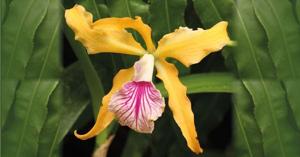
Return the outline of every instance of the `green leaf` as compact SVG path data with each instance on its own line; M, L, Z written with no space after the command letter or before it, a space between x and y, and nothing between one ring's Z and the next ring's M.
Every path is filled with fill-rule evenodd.
M296 12L299 24L300 22L300 1L298 0L296 1L296 5L295 9L296 7Z
M194 74L182 77L180 77L181 82L186 86L188 90L187 91L188 94L197 93L221 92L224 93L233 93L234 89L233 84L235 80L233 76L231 74L227 73L207 73L205 74ZM156 86L161 92L163 96L167 96L167 93L163 86L163 82L156 85Z
M241 3L234 4L234 8L236 13L234 21L234 32L240 32L234 34L234 40L237 40L238 44L235 48L233 55L234 59L236 62L240 77L243 78L250 78L254 79L265 78L271 79L276 78L276 74L273 63L268 53L267 46L266 48L267 40L266 35L263 29L255 15L253 8L248 6L252 6L251 2L247 0L241 0Z
M253 9L249 7L251 3L247 1L243 1L243 3L238 3L237 8L237 16L235 25L236 31L240 32L238 38L238 44L235 53L242 52L241 56L235 55L235 58L240 75L244 78L250 77L258 80L245 80L243 81L250 93L254 102L255 108L255 117L259 126L262 131L263 145L266 156L274 156L278 155L283 156L293 156L297 152L297 148L293 147L297 142L295 139L299 138L294 127L295 121L290 113L291 112L285 97L285 92L278 81L264 80L264 78L275 78L276 74L272 59L269 55L268 49L265 45L267 42L266 36L262 30L262 27L255 15ZM247 58L247 61L242 58ZM248 48L251 51L247 51ZM247 55L249 52L249 58ZM283 132L282 128L285 128ZM246 68L246 63L248 67ZM252 31L256 32L251 33Z
M102 17L102 16L99 10L98 6L96 2L96 0L87 0L87 2L86 0L87 4L86 6L89 11L93 14L94 19L98 19Z
M56 86L58 81L50 80L23 80L21 84L17 90L16 97L12 108L10 113L8 117L8 121L2 130L2 141L6 144L2 146L2 155L5 157L16 156L14 157L24 156L25 153L27 157L28 156L35 156L37 152L38 142L39 135L47 114L47 105L50 95Z
M1 23L3 23L6 15L7 7L8 6L6 0L2 0L4 1L1 1ZM1 32L2 34L2 30L1 28ZM1 26L2 28L2 25Z
M256 15L264 28L267 34L268 40L268 45L269 51L274 63L279 78L282 79L299 78L300 74L300 68L296 68L300 66L300 47L298 43L300 39L300 26L297 22L296 18L293 13L293 9L291 3L287 1L277 0L268 0L264 1L258 0L252 0Z
M39 147L38 156L50 157L54 155L57 151L60 144L64 137L69 131L79 116L84 110L90 102L89 91L80 67L81 66L79 63L75 63L65 70L63 77L60 81L58 86L53 93L50 98L48 106L49 111L47 117L47 119L43 127L39 140Z
M237 86L237 91L235 95L235 100L233 109L234 121L234 128L233 133L235 137L234 138L234 144L235 156L244 157L242 156L253 157L265 157L264 153L262 139L260 130L256 121L253 113L254 111L254 105L249 94L245 89L241 82L236 82Z
M277 75L280 79L287 80L291 80L299 78L300 74L299 66L300 54L300 47L298 43L300 39L300 26L293 12L293 7L290 2L284 1L269 0L265 1L253 0L254 8L257 16L266 31L268 39L268 46L270 55L274 63L276 69ZM287 98L290 104L286 104L296 106L295 101L299 101L297 97L291 97L288 95L292 95L295 93L288 93L291 92L296 92L295 89L296 84L295 81L293 86L285 86L286 84L283 83L285 90L288 96Z
M298 129L300 128L300 100L298 94L300 93L298 92L300 88L300 80L298 79L294 80L290 79L292 80L287 80L283 81L283 83L286 88L287 98L291 107L294 117L297 123Z
M284 80L283 86L284 86L288 101L285 105L290 105L293 112L296 120L297 116L297 109L295 107L299 98L298 97L290 96L296 94L297 81L292 80L299 78L300 74L299 66L300 54L300 47L298 43L300 39L300 26L294 13L293 12L293 7L290 2L284 1L269 0L265 1L253 0L254 8L257 16L266 31L268 39L269 52L272 59L276 68L277 75L279 78ZM290 85L293 84L293 86Z
M291 111L286 101L285 93L279 81L269 81L261 80L259 81L244 81L245 86L249 91L253 98L254 103L255 107L254 113L260 128L262 132L263 142L264 149L266 156L297 156L300 152L297 146L300 144L300 137L299 133L297 129L295 120L292 118Z
M112 17L130 17L134 18L136 16L141 16L144 22L147 22L148 13L149 5L144 2L141 0L112 0L107 2L109 7L110 13Z
M184 10L186 6L186 0L172 0L174 1L166 0L151 0L150 9L150 25L153 31L153 37L155 41L157 41L164 35L173 31L180 26L184 26Z
M16 91L16 97L7 120L8 121L2 130L3 132L3 140L6 144L3 148L3 156L25 156L36 156L38 149L38 145L39 135L46 118L48 101L51 94L57 85L57 79L60 74L61 64L60 66L59 49L60 19L61 15L56 12L59 5L49 5L47 14L44 20L38 28L35 35L35 43L32 56L30 58L25 70L26 70L26 75L24 80L20 81L19 85ZM51 0L51 4L55 1L56 0ZM51 35L44 35L49 34Z
M1 101L2 106L1 113L1 127L3 127L10 109L14 100L17 86L20 79L24 78L25 72L25 68L32 54L33 46L33 40L35 32L39 24L40 24L46 13L49 0L32 0L28 1L18 0L14 0L10 3L5 22L3 25L2 30L1 51L1 88L1 97L3 98Z
M232 20L233 11L232 6L233 8L233 1L229 0L193 0L194 5L196 12L201 19L202 24L206 27L204 28L209 28L213 26L217 23L224 20L228 20L226 21ZM231 25L231 23L229 23L229 28Z
M29 62L26 68L26 79L59 79L62 71L62 67L60 50L61 46L61 25L62 13L59 7L59 0L50 0L46 16L36 32L34 42L34 50Z
M244 80L243 81L253 100L254 104L255 117L262 134L263 146L266 156L292 156L297 154L297 148L293 147L297 142L295 139L299 138L297 134L295 121L290 113L291 111L286 100L286 94L280 82L270 80L276 78L276 73L272 59L269 54L267 47L267 34L264 33L263 27L259 22L254 12L254 9L250 7L252 3L248 1L244 0L240 3L237 3L236 7L237 13L235 27L235 31L239 32L237 40L238 41L238 45L235 50L235 59L239 73L239 74ZM245 79L246 78L251 78L254 80ZM238 55L237 52L243 52Z

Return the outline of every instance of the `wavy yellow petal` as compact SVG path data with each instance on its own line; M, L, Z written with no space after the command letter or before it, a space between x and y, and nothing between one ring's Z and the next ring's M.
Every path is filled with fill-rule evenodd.
M113 18L101 19L94 23L93 22L93 17L91 13L87 12L83 6L79 5L75 5L74 7L65 11L65 18L68 26L74 31L75 35L75 39L81 42L86 48L89 54L92 54L104 52L120 53L132 55L136 55L140 56L146 53L143 47L133 38L132 34L125 30L130 24L130 23L138 25L141 23L139 19L135 20L128 18L119 18L119 21L120 22L114 23L118 18ZM101 23L102 20L104 20L105 25L102 26Z
M158 73L157 76L159 78L163 81L164 85L164 86L168 92L169 98L169 106L173 114L173 116L178 126L180 127L181 131L187 142L188 147L194 152L197 153L202 153L203 151L201 147L197 138L197 134L196 129L194 123L194 116L191 107L191 103L186 94L187 89L186 88L180 81L178 77L178 72L175 66L174 65L169 63L164 60L157 60L155 64Z
M120 29L129 28L136 30L141 35L145 42L147 47L147 49L149 52L153 52L155 49L155 47L152 40L151 33L151 28L146 24L144 24L141 18L142 17L136 16L136 19L128 18L130 17L118 18L106 18L98 20L94 22L93 27L95 29L101 29L104 27L116 29Z
M210 53L215 52L220 50L227 44L231 43L227 33L227 22L222 21L224 22L220 22L211 28L207 30L200 29L194 30L184 27L179 28L172 33L166 35L159 41L157 51L153 54L162 59L169 57L174 58L178 60L183 63L187 67L191 65L199 62Z
M76 130L74 132L75 136L80 139L83 140L85 140L91 138L95 136L105 129L112 121L114 118L114 114L108 110L108 105L112 95L121 88L123 84L131 80L133 76L134 72L134 69L132 68L128 68L130 69L123 69L119 71L116 75L113 80L113 86L109 93L105 96L103 97L102 102L103 105L100 108L99 115L98 113L97 119L95 124L90 131L85 134L78 134Z

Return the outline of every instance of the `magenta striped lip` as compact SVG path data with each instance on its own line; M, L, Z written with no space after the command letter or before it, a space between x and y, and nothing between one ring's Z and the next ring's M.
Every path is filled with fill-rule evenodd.
M154 128L154 122L157 118L161 116L165 106L164 100L159 91L155 87L152 82L142 81L132 81L127 83L117 92L112 96L109 106L109 110L115 114L121 125L125 125L139 132L146 133L151 133Z

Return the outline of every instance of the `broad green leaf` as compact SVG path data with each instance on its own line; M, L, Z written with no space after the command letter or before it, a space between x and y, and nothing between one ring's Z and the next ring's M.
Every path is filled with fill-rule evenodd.
M99 8L98 7L98 3L97 5L96 0L86 0L86 7L87 7L86 9L90 11L93 15L94 19L98 19L102 17L103 17L100 12Z
M8 121L2 130L2 142L6 144L2 146L2 156L7 157L16 156L14 157L29 156L35 156L37 152L39 135L46 117L47 113L47 105L50 95L56 86L58 81L52 80L23 80L17 90L16 95L16 99L8 117Z
M233 19L232 14L233 16L233 8L232 10L233 5L233 1L229 0L193 0L194 6L198 16L200 16L202 24L206 27L204 28L209 28L213 26L217 23L224 20L228 21ZM233 24L229 23L229 27Z
M238 44L235 48L233 55L234 59L236 62L237 68L239 72L239 76L242 78L253 79L265 78L272 79L276 78L276 74L273 63L268 53L268 50L266 46L267 40L266 35L255 14L252 5L251 1L247 0L240 0L239 3L234 4L235 17L233 25L234 25L234 31L239 33L233 33L233 40L236 40Z
M196 93L203 93L216 92L229 93L233 93L234 89L233 84L235 80L233 76L231 74L225 73L211 73L203 74L205 73L201 74L194 74L182 77L180 77L181 82L187 87L187 91L189 94ZM161 92L163 96L167 96L167 92L164 88L162 83L160 83L155 86L161 91Z
M248 92L246 91L241 82L236 82L237 86L237 91L235 95L235 100L233 109L234 121L234 128L233 132L234 136L234 144L235 156L244 157L264 157L264 153L262 140L261 133L259 129L253 113L254 111L254 105Z
M292 80L287 80L283 81L284 84L286 88L287 97L293 113L295 119L297 123L298 129L300 128L300 100L298 95L299 95L300 83L299 84L300 80L298 79L294 80L290 79Z
M300 47L298 42L300 39L300 26L297 22L296 18L293 13L293 9L291 3L287 1L277 0L267 0L263 1L259 0L252 0L256 15L264 28L267 34L268 40L268 45L269 51L274 63L275 67L277 71L277 74L280 79L300 78L300 68L296 68L300 66Z
M34 44L34 50L32 55L26 68L26 79L55 79L55 80L59 79L62 71L61 55L60 51L61 45L61 27L62 13L59 7L60 1L58 0L50 0L48 8L47 13L41 24L38 28L35 35Z
M109 17L109 12L108 7L104 4L98 4L98 7L100 14L102 18Z
M149 5L147 4L142 0L112 0L107 2L109 7L110 13L112 17L130 17L134 18L136 16L141 16L144 22L147 22L148 13Z
M252 0L254 5L255 12L259 20L266 31L268 39L268 46L270 55L274 63L278 78L286 80L295 79L299 78L300 74L299 64L300 56L300 47L298 43L300 39L300 26L298 22L297 24L297 19L293 13L293 7L290 2L286 1L268 0L264 1L256 0ZM295 86L285 86L287 95L293 95L293 93L288 92L295 92ZM294 101L300 98L294 97L287 97L289 101L290 105L296 106Z
M100 18L104 18L109 16L109 12L107 7L105 3L104 5L104 2L99 2L96 0L83 0L79 3L82 5L87 9L85 10L87 10L93 14L93 18L94 20L98 20Z
M81 66L79 63L75 63L65 70L64 74L57 87L51 96L49 101L48 108L48 112L47 119L42 129L41 134L39 140L39 150L37 156L50 157L54 155L57 151L60 144L64 137L69 131L79 116L87 106L90 102L89 91L80 67Z
M297 0L296 3L296 7L295 5L297 17L298 19L299 24L300 22L300 0Z
M36 44L34 46L33 53L26 67L26 74L25 79L19 82L19 85L16 91L16 96L5 126L2 130L3 132L3 140L6 144L3 147L3 156L25 156L36 156L38 149L39 134L46 119L48 101L51 94L57 85L57 79L60 74L59 42L60 26L60 15L57 11L58 5L53 5L49 5L46 17L37 30L35 36L34 40ZM56 0L51 0L51 4ZM51 35L44 35L49 34Z
M2 0L1 3L1 28L2 26L2 22L3 24L6 15L7 7L8 6L6 0ZM1 31L2 33L2 28Z
M262 132L263 147L266 156L294 156L298 149L294 147L297 142L295 139L299 138L296 132L296 124L294 120L287 102L285 96L286 94L280 83L276 81L272 81L276 76L276 72L267 48L267 34L264 34L263 27L259 22L255 14L250 1L246 0L242 0L234 6L236 7L235 27L235 31L239 33L237 38L238 45L234 52L234 56L240 76L244 79L243 82L252 97L254 104L255 117L259 127ZM247 78L252 78L253 80L245 79Z
M180 26L185 26L184 21L184 10L186 6L186 0L172 0L174 1L166 0L151 0L150 9L150 25L152 29L153 33L153 37L155 41L157 41L164 35L173 31Z
M14 100L17 86L20 79L24 78L25 72L25 68L32 54L33 46L33 40L35 32L39 24L40 24L46 13L49 0L32 0L28 1L20 0L13 0L10 4L8 10L6 19L1 30L2 31L1 50L1 98L2 96L1 102L2 106L1 111L1 127L3 127L10 109Z
M300 144L300 137L299 132L296 126L296 123L291 114L292 112L287 104L286 97L285 93L279 81L266 80L255 81L257 80L248 80L243 82L246 87L249 91L253 98L253 101L255 105L254 111L257 122L262 132L264 151L266 156L297 156L297 154L300 154L300 151L297 146Z

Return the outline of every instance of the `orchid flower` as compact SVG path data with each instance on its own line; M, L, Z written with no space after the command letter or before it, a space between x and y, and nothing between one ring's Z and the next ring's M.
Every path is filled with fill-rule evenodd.
M138 132L143 133L151 133L154 128L154 121L161 116L165 106L164 99L159 91L152 82L153 72L155 67L157 71L157 76L164 84L164 86L168 93L169 100L168 104L173 114L174 119L181 130L189 148L196 153L202 153L202 149L197 138L197 134L194 122L194 116L191 107L191 103L187 96L187 89L180 81L178 77L178 71L175 66L165 60L168 57L173 58L179 61L187 67L191 65L199 62L210 53L218 51L231 42L227 33L227 22L223 21L218 23L207 31L200 28L193 30L186 27L181 27L174 32L163 36L158 43L157 49L154 45L151 36L151 29L148 25L144 24L140 17L130 18L126 17L122 18L104 18L93 22L92 14L86 11L84 7L76 4L74 7L65 11L65 16L67 24L75 33L75 39L79 41L86 47L88 54L92 54L109 52L140 56L140 59L136 62L132 68L120 70L113 79L113 86L109 93L103 97L99 113L95 124L90 131L85 134L79 134L75 131L74 133L77 138L84 140L95 136L102 131L116 118L121 125L125 125ZM138 32L145 42L147 49L143 48L126 29L132 29Z

